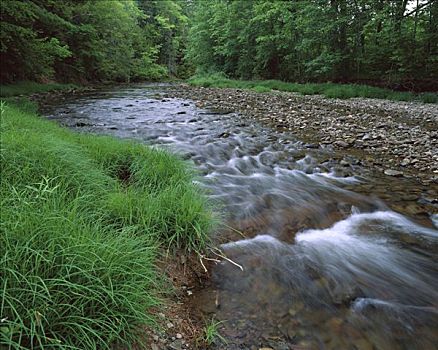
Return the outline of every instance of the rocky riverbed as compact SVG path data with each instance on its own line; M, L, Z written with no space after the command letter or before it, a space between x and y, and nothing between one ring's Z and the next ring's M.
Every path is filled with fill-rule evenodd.
M204 262L207 271L200 267L199 257L178 256L160 261L159 265L175 287L166 308L155 311L162 329L145 333L146 342L153 350L206 348L209 343L205 338L205 326L218 321L218 331L226 340L226 346L219 337L207 348L214 349L378 349L430 349L437 343L438 314L436 308L438 282L436 277L438 200L436 177L436 106L368 100L326 100L318 96L307 97L277 92L261 94L250 91L193 88L187 85L145 84L104 89L75 96L56 99L44 115L79 132L90 132L132 139L175 152L195 166L200 176L195 180L216 206L223 223L211 236L218 248L210 248Z
M235 111L263 122L282 130L287 130L297 135L298 138L309 142L308 148L326 146L357 154L363 164L391 176L417 177L423 184L438 184L438 105L407 102L357 98L345 100L324 98L323 96L305 96L294 93L274 91L269 93L259 93L248 90L194 87L186 84L179 84L170 89L170 96L196 100L198 106L226 110Z

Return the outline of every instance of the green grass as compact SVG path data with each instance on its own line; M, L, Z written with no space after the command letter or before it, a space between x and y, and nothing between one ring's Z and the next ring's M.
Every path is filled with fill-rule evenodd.
M218 341L223 343L227 343L225 338L219 333L219 326L225 321L216 321L212 319L204 326L202 335L200 339L199 340L200 342L209 346Z
M422 102L427 103L438 103L438 94L436 93L421 93L419 97Z
M137 143L110 138L74 133L36 116L31 104L21 107L2 104L1 111L0 256L0 342L12 349L109 349L115 344L127 349L137 341L141 326L155 324L151 309L158 305L164 281L155 267L155 260L162 248L172 249L201 250L208 240L207 235L212 223L212 215L202 194L192 183L193 171L181 160L165 152L149 148Z
M27 95L35 93L43 93L52 91L57 90L66 90L70 89L77 88L77 86L73 84L48 83L44 84L30 81L22 81L17 83L5 85L0 85L0 97L9 97L21 95Z
M258 92L268 92L272 90L295 92L305 95L310 95L321 94L328 98L332 98L347 99L356 97L384 99L399 101L420 101L426 103L438 103L438 94L433 92L417 94L409 92L400 92L366 85L348 84L320 83L309 83L303 84L282 82L277 80L246 81L229 79L223 74L218 73L214 74L194 76L187 81L195 86L225 88L248 89Z

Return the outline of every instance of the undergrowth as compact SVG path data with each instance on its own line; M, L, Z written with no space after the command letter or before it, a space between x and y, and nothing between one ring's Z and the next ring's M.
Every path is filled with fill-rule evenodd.
M387 89L364 85L350 84L320 83L307 83L303 84L295 83L290 83L277 80L262 80L248 81L229 79L223 74L217 73L215 74L194 76L187 81L194 86L225 88L250 89L261 93L268 92L272 90L295 92L305 95L313 95L320 94L330 98L347 99L357 97L368 98L385 99L399 101L420 101L424 103L438 103L438 93L430 92L417 94L410 92L400 92Z
M73 84L47 83L40 83L32 81L22 81L12 84L4 85L0 85L0 97L10 97L20 95L27 95L35 93L43 93L52 91L57 90L66 90L78 87Z
M193 173L183 161L163 151L152 149L136 143L107 137L74 133L36 116L31 105L17 106L1 104L1 170L0 189L1 199L0 250L0 343L11 349L109 349L116 344L126 349L139 340L138 335L141 326L155 324L151 309L160 304L160 294L164 284L154 264L159 248L194 250L199 251L205 246L212 221L210 211L200 191L192 183Z

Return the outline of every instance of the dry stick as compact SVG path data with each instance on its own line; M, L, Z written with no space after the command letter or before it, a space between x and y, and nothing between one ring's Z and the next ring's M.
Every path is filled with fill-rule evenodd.
M207 258L206 256L200 254L200 256L199 254L201 264L203 267L205 272L209 272L208 271L202 261L202 259L208 260L209 261L213 261L217 263L221 262L220 260L211 258Z
M243 271L244 270L242 266L224 255L224 254L220 249L216 248L213 249L217 249L215 250L219 251L220 254L216 253L212 248L208 248L212 251L212 253L226 260L234 265L238 267Z
M204 272L206 272L207 274L208 271L204 264L202 260L203 256L201 255L200 254L199 259L201 264L204 270Z
M229 229L230 229L235 232L239 234L244 238L247 239L247 238L244 234L244 233L226 224L222 224Z

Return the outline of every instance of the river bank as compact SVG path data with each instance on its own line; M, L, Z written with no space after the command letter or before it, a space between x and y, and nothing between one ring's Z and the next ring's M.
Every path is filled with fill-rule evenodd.
M356 152L364 166L368 166L390 176L416 178L426 185L438 185L438 106L434 104L424 104L416 102L401 102L373 99L356 98L347 100L329 99L319 96L303 96L295 93L274 91L266 93L259 93L252 91L239 89L195 87L187 84L181 84L172 89L169 95L182 98L194 99L199 107L233 111L237 111L280 130L290 131L299 138L307 142L309 148L328 147L349 152Z
M0 184L2 233L0 237L1 275L1 343L15 349L33 348L37 343L40 348L108 348L116 344L126 349L143 340L147 349L154 338L145 336L145 326L151 331L169 322L176 324L168 330L174 337L184 326L176 323L179 318L165 301L173 295L172 275L178 267L167 270L173 260L179 260L181 256L194 256L205 249L213 222L211 210L196 185L192 184L193 172L182 160L167 152L149 148L138 143L102 136L75 133L37 116L35 103L21 101L16 103L9 102L1 104L1 149L2 176ZM65 97L65 91L50 96ZM167 310L166 319L160 316Z

